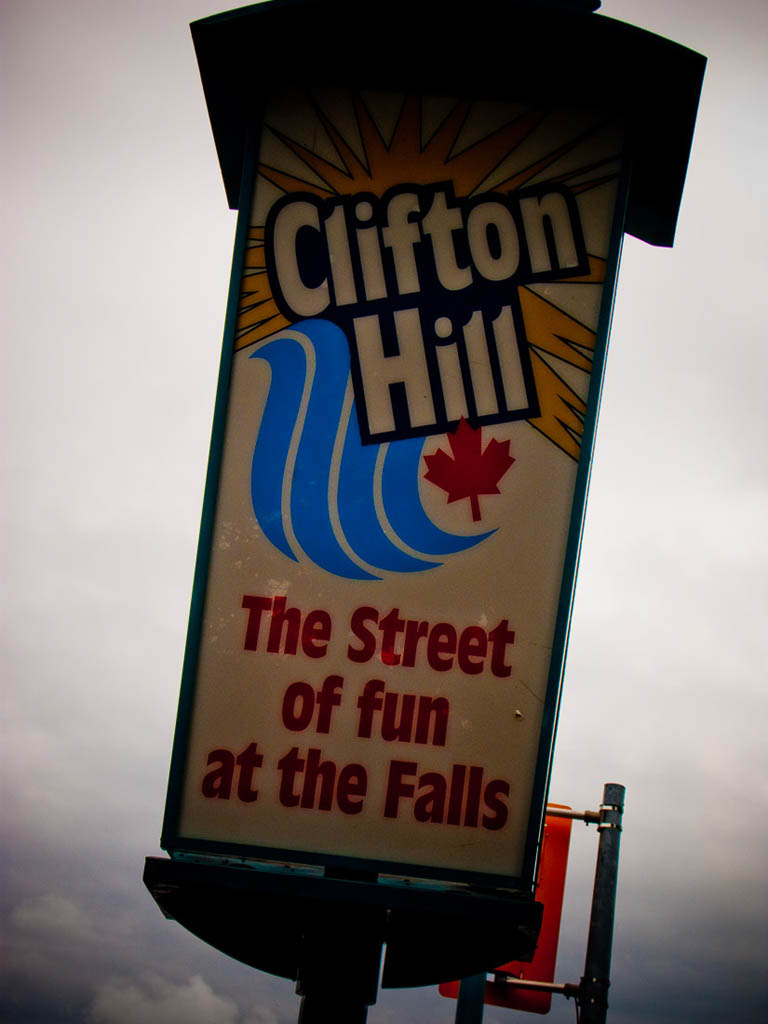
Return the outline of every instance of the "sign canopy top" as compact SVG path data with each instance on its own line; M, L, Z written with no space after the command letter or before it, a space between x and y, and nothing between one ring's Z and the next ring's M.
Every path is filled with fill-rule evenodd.
M706 59L694 51L652 33L590 12L599 4L585 0L527 0L500 4L495 0L476 0L459 21L448 15L444 4L431 0L388 0L386 5L367 7L364 28L357 0L271 0L193 22L191 29L229 205L236 209L248 135L257 125L273 82L289 88L333 86L453 95L459 84L465 96L597 108L621 114L627 125L633 168L625 230L652 245L672 246L685 177ZM350 36L350 27L357 25L361 31Z

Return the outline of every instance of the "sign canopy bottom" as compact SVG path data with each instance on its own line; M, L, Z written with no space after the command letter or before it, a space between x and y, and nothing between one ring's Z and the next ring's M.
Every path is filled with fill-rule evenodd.
M299 976L305 951L321 942L337 944L336 955L343 960L345 943L352 944L364 933L387 944L382 986L388 988L430 985L492 969L498 962L532 959L541 924L542 904L512 892L506 899L467 889L390 884L350 872L348 877L271 872L149 857L145 861L144 881L164 914L222 952L250 966L294 981Z

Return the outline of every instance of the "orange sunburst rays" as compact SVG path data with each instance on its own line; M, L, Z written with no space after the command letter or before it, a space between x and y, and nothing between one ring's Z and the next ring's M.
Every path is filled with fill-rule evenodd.
M258 168L261 177L283 193L299 191L325 198L365 191L381 197L390 188L405 184L424 185L451 180L455 196L466 197L489 189L511 191L541 180L551 167L550 181L569 182L574 193L585 192L615 178L614 157L555 171L555 166L567 155L575 153L588 137L600 131L600 124L552 147L491 186L492 175L528 140L549 114L537 108L520 113L495 130L458 150L459 141L473 109L469 101L458 101L449 108L426 139L421 96L410 95L403 99L388 142L361 95L351 97L358 138L357 147L318 103L312 107L336 159L329 159L271 125L268 130L306 171L295 165L291 171L262 161ZM586 403L550 365L547 355L589 376L595 333L551 301L547 302L523 286L518 289L524 316L541 414L530 423L571 458L578 458ZM266 270L263 226L250 227L236 333L236 349L244 348L291 324L274 302ZM605 277L605 261L591 255L588 275L570 279L573 283L602 283Z
M323 184L319 185L265 164L259 166L260 173L275 186L286 192L297 188L322 196L365 190L380 196L390 188L404 183L427 184L452 178L456 195L470 196L492 172L544 120L545 112L535 110L526 112L459 152L453 152L472 105L465 101L456 103L427 140L422 143L422 109L420 97L408 95L403 102L390 141L386 142L364 101L357 95L353 100L362 153L360 157L327 115L317 106L316 113L340 161L340 167L273 128L272 132Z

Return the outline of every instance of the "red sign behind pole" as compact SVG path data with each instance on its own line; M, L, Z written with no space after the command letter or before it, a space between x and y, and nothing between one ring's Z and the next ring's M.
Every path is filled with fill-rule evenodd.
M544 905L542 925L535 954L531 962L513 961L500 966L494 973L532 981L554 981L555 969L572 821L547 814L545 822L542 850L537 882L536 899ZM509 986L501 980L486 984L485 1004L542 1014L549 1012L552 998L550 993ZM439 988L441 995L452 998L458 998L459 982L442 983ZM552 804L551 809L563 806Z

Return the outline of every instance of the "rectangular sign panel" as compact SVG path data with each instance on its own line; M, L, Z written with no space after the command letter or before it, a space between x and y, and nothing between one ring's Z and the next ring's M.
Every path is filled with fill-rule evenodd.
M410 876L530 880L542 814L621 228L621 137L617 126L598 114L437 97L328 93L274 98L264 115L248 202L241 204L242 265L236 272L238 315L231 318L219 395L229 398L214 426L214 449L163 840L166 849L326 863L339 858Z

